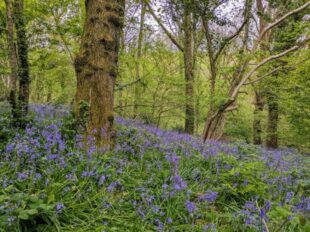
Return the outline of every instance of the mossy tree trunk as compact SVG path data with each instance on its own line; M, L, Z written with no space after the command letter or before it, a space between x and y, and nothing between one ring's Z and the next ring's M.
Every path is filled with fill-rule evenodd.
M139 91L141 87L140 82L141 84L141 59L143 54L142 53L143 44L144 34L145 19L146 9L146 4L144 0L141 0L140 3L141 4L140 21L139 29L138 42L137 48L136 59L135 71L136 71L135 79L136 83L134 87L134 116L135 118L138 114L139 99L140 99L141 92Z
M188 4L185 4L184 15L185 16L184 21L184 53L183 51L184 62L185 80L186 86L185 95L186 99L185 108L185 132L190 134L194 134L195 124L195 118L194 95L194 67L193 34L194 34L193 29L193 21L191 12L189 8Z
M18 64L18 74L19 84L18 107L17 111L18 115L18 119L21 127L23 128L27 125L25 120L27 116L28 111L29 97L30 77L29 73L28 50L28 46L26 32L26 25L23 13L24 11L24 7L23 0L15 0L14 5L14 20L16 31L17 50Z
M17 101L16 97L17 95L17 85L18 71L18 67L16 49L15 39L14 32L13 8L12 2L9 0L5 0L6 8L7 30L7 38L8 48L9 60L11 72L10 90L9 101L11 105L12 109L12 114L14 121L17 117L16 113Z
M82 39L79 53L75 61L75 68L77 76L77 86L76 101L77 117L80 117L80 105L86 103L88 107L86 131L87 135L91 135L96 138L97 146L109 148L112 142L112 137L114 115L113 113L114 91L115 80L118 70L118 59L119 43L123 22L125 0L86 0L86 17Z
M264 106L263 98L263 94L262 87L259 85L254 88L255 94L254 108L253 117L253 143L257 145L261 145L262 143L262 114ZM268 10L266 6L264 9L262 0L256 0L256 5L258 13L259 19L259 34L261 34L265 29L267 25L267 23L265 19L266 17L266 13ZM269 51L269 46L268 48L269 40L269 33L265 33L265 34L262 38L259 46L261 50L265 53Z
M262 123L261 123L263 108L264 108L264 104L261 93L257 91L255 91L255 100L254 107L255 105L253 120L253 143L257 145L261 145L262 143Z
M266 146L270 148L278 148L278 131L277 131L279 115L279 107L278 98L276 95L276 94L269 92L267 95L268 115L268 122L267 135Z

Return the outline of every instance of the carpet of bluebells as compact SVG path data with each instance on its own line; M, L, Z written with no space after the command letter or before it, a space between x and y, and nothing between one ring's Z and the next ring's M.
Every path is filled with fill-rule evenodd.
M130 231L272 231L310 231L310 184L309 180L310 158L293 150L270 150L246 144L213 142L203 143L197 138L177 132L167 131L136 121L116 118L116 142L113 151L96 150L93 139L89 136L86 149L78 130L71 125L72 118L67 108L44 105L31 105L31 121L24 131L10 129L9 117L4 114L0 117L0 231L73 231L77 232Z

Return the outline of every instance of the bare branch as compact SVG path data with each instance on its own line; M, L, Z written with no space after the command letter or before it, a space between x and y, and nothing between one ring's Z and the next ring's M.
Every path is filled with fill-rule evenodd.
M150 4L147 3L148 11L152 16L168 37L171 41L179 50L183 52L184 50L183 46L181 46L181 45L177 40L173 34L169 31L161 21L154 12L155 11L151 8Z

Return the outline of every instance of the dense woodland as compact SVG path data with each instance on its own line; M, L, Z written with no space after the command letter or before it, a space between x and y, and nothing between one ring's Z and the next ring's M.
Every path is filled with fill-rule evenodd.
M110 101L109 106L104 110L123 117L137 118L165 129L173 129L196 135L202 135L203 140L241 140L274 148L282 146L309 148L309 113L309 53L308 49L309 19L309 3L305 1L169 1L139 2L134 1L120 2L118 7L123 7L126 12L118 14L117 28L104 30L96 27L101 27L104 22L97 22L92 26L89 21L101 15L94 15L93 8L87 9L83 1L28 1L22 6L13 6L13 0L1 4L1 97L4 101L12 93L14 99L20 99L20 104L37 103L78 105L83 92L75 82L85 79L83 60L78 54L88 52L82 43L91 43L90 52L95 56L87 58L99 63L93 65L100 67L115 65L120 67L106 78L111 80L109 92L105 83L99 83L102 78L94 77L90 84L100 86L99 92L108 92L114 100L103 99L98 105L100 109ZM109 48L118 53L118 64L109 64L114 58L106 55ZM110 47L103 47L97 39L108 40ZM103 54L95 54L91 49L100 50ZM90 10L89 15L85 16L85 10ZM100 93L94 93L93 97L99 97ZM17 67L17 62L26 67ZM14 22L14 14L18 22ZM94 113L98 110L94 105ZM116 33L114 38L109 37Z
M1 172L0 209L0 231L217 231L306 231L310 228L309 215L309 176L305 170L309 169L310 137L310 1L305 0L45 0L5 0L0 2L0 163Z

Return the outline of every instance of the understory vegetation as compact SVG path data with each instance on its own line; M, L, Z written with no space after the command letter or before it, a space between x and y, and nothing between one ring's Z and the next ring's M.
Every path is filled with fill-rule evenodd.
M9 118L4 116L4 111L1 117L1 136L5 142L1 144L0 159L0 231L153 231L310 231L309 216L310 209L309 186L309 158L291 149L271 150L242 143L209 142L203 143L196 137L172 131L164 131L154 126L144 124L138 121L116 118L116 142L112 151L97 150L90 135L87 140L87 149L82 144L83 137L77 134L74 118L70 114L68 108L63 106L31 105L30 123L24 131L12 131L9 127Z
M0 232L248 232L310 232L310 0L0 0Z

